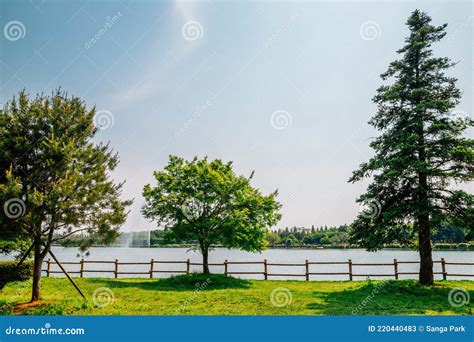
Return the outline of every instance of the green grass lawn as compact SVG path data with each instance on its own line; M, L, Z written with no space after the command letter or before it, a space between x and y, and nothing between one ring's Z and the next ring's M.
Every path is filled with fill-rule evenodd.
M32 281L8 283L0 293L0 313L7 314L64 315L353 315L471 315L473 306L471 302L457 308L449 304L448 297L452 288L462 288L474 299L474 281L441 281L430 287L423 287L413 280L384 281L276 281L244 280L218 275L207 276L195 274L163 279L116 279L92 278L74 279L89 299L83 300L67 280L60 278L43 278L42 283L42 301L38 306L21 305L29 301Z

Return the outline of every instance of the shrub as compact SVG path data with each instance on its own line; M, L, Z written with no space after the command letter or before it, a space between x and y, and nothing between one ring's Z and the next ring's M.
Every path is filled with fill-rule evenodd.
M18 261L0 261L0 288L2 288L6 283L14 281L23 281L27 280L32 277L33 271L33 262L26 260L20 266L17 270L15 270L16 264L17 266Z

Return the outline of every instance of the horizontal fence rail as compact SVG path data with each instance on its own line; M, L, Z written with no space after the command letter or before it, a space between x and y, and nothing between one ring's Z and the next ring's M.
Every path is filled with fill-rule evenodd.
M405 264L419 264L419 261L399 261L394 258L392 263L356 263L349 259L346 261L337 261L333 262L325 261L318 262L305 260L305 263L276 263L268 262L266 259L262 261L230 261L226 260L222 263L209 263L209 266L218 266L223 267L223 274L228 275L261 275L266 281L270 277L288 277L301 278L306 281L313 280L318 276L347 276L347 279L351 281L355 278L366 277L393 277L398 280L400 275L417 275L419 272L408 272L400 271L400 267ZM145 275L152 279L157 274L163 273L170 274L187 274L191 273L191 266L202 266L202 263L192 262L188 259L184 261L162 260L156 260L152 259L148 262L121 262L117 259L113 261L87 260L81 259L80 261L74 262L68 261L60 263L63 265L79 265L78 270L66 271L71 274L77 274L82 278L85 274L98 273L106 273L113 274L116 279L120 275ZM433 261L434 264L440 264L441 268L441 272L434 272L435 275L442 275L442 280L447 280L448 276L455 277L474 277L474 266L470 273L448 273L447 266L451 265L456 266L473 266L474 263L462 262L448 262L442 257L439 261ZM315 268L319 265L347 265L347 271L337 272L318 272ZM382 272L377 269L377 273L357 273L357 267L390 267L391 271ZM262 265L261 271L239 270L232 270L230 265ZM149 265L148 271L129 271L121 269L120 266L129 266L132 265ZM43 270L47 277L53 274L64 272L58 270L52 270L50 266L58 264L50 259L45 262L47 268ZM298 267L298 273L277 273L273 271L275 267ZM97 264L109 265L109 269L101 269L87 268L88 263L92 265ZM160 264L175 265L177 269L167 270L158 268Z

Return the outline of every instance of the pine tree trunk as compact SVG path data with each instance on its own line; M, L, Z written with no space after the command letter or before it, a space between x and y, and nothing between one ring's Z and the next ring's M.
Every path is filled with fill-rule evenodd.
M420 173L419 180L419 202L422 211L418 217L418 230L420 261L419 280L420 284L427 285L432 285L434 281L431 240L430 219L428 214L423 213L428 207L428 202L426 189L428 188L426 175Z
M418 187L417 191L418 195L418 244L420 259L419 282L424 285L432 285L434 281L433 273L433 269L430 222L429 211L428 186L428 178L424 170L421 170L418 175ZM426 157L423 122L420 122L419 132L419 161L425 163L426 161Z
M418 172L418 187L417 192L418 206L417 211L418 209L418 245L420 257L419 283L423 285L432 285L434 281L433 272L432 250L431 243L430 217L427 213L430 209L428 194L428 178L425 170L423 169ZM418 159L421 163L425 164L427 159L426 155L424 134L425 134L424 124L421 116L418 129L419 141ZM417 79L419 78L419 71L417 67L416 75Z
M42 242L39 241L35 242L34 253L33 279L32 291L32 295L31 302L34 302L40 300L40 284L41 278L43 257L41 255L41 243Z
M210 272L208 262L208 250L209 249L205 248L202 250L203 260L203 273L206 274L210 274Z
M433 272L432 250L431 243L431 238L429 218L427 217L421 217L419 221L419 245L420 261L419 282L424 285L432 285L434 281Z

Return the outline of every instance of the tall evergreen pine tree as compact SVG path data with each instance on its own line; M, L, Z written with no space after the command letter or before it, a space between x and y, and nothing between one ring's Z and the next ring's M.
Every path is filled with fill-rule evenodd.
M430 16L416 9L406 22L411 34L405 39L405 46L397 51L402 57L391 63L381 78L391 83L379 87L373 100L379 107L369 123L382 133L370 145L375 151L375 155L354 172L349 181L353 183L369 176L373 179L367 190L357 201L371 205L374 212L362 211L353 224L351 231L351 240L370 250L380 249L386 243L404 239L408 236L417 237L420 257L419 282L427 285L433 283L433 268L431 238L433 232L443 224L448 223L472 230L474 220L473 195L461 190L453 185L474 180L474 140L466 138L464 134L474 123L467 115L460 117L453 114L453 110L460 100L461 92L456 86L456 79L446 75L446 71L455 65L449 58L433 56L432 44L441 40L446 34L445 29L447 24L433 27Z

